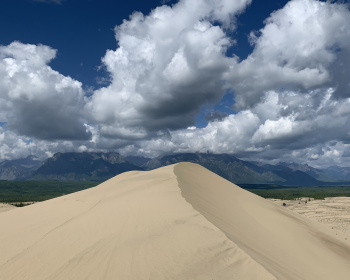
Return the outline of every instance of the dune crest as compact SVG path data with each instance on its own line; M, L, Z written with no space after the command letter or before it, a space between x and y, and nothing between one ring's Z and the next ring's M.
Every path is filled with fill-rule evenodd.
M247 192L198 165L190 163L182 163L146 172L134 171L121 174L93 188L33 205L0 213L0 279L12 280L23 279L47 280L70 279L138 279L284 279L347 279L350 274L350 247L333 237L324 229L304 218L270 202Z

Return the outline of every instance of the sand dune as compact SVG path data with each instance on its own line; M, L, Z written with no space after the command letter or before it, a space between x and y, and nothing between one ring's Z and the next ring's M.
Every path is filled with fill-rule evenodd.
M333 235L336 235L350 245L350 197L330 197L320 200L314 200L312 197L311 199L307 198L300 198L296 200L288 200L272 199L270 200L279 205L285 203L285 207L308 218L323 224L326 225L333 230Z
M11 210L16 208L17 207L10 204L0 203L0 213L3 212Z
M350 247L330 234L327 229L308 219L243 190L200 166L189 163L181 163L147 172L128 172L111 179L94 188L58 198L5 212L0 214L0 279L36 279L91 279L95 280L112 279L246 279L350 279Z

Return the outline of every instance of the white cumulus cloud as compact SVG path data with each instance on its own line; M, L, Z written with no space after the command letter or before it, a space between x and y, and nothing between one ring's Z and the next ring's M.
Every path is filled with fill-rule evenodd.
M7 123L6 127L20 135L31 137L38 139L55 140L85 140L89 139L91 135L86 129L82 122L83 120L82 110L84 105L84 94L81 83L70 78L62 75L52 69L48 64L56 56L56 50L44 45L39 45L23 44L19 42L14 42L7 46L0 46L0 95L1 105L0 122Z
M350 14L347 5L313 0L291 0L284 8L274 12L265 22L265 27L258 32L251 34L251 40L255 47L253 53L245 60L241 62L239 67L234 67L229 78L236 94L236 108L243 108L258 103L266 91L271 90L287 89L296 91L305 92L321 87L335 87L334 97L350 97L348 81L344 78L349 76L350 34L349 27L350 23Z
M229 70L229 65L236 64L236 59L226 57L225 52L231 46L232 41L225 33L222 27L213 25L213 21L220 21L226 24L231 23L230 27L234 28L231 19L248 5L251 1L223 1L202 0L194 1L184 0L171 7L165 5L157 8L146 16L140 13L134 13L130 18L115 28L117 42L119 47L115 50L108 50L102 61L113 79L110 85L95 92L86 108L92 115L94 121L100 124L102 134L108 137L116 137L132 139L146 138L155 135L156 131L167 129L173 130L187 127L195 124L195 117L201 106L209 102L217 102L225 94L226 86L222 75Z

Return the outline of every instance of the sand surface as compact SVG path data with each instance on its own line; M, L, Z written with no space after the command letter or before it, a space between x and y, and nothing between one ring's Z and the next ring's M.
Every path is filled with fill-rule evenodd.
M330 197L323 200L315 200L312 198L300 198L296 200L282 200L272 199L276 204L281 205L285 203L287 208L306 217L323 224L334 230L334 234L347 241L348 244L350 244L350 197Z
M219 279L350 279L350 246L332 234L332 230L272 202L245 191L196 164L182 163L147 172L134 171L122 174L103 183L97 187L54 199L5 212L0 214L0 279L9 280L74 279L78 280L131 279Z
M11 210L16 208L17 207L9 204L1 203L0 204L0 213Z

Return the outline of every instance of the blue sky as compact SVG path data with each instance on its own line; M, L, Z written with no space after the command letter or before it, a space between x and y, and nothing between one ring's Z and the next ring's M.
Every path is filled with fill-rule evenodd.
M335 164L350 166L350 132L350 96L348 79L350 43L350 14L347 2L306 0L277 1L237 0L126 1L88 0L3 0L0 4L0 106L0 160L23 157L33 153L44 159L56 152L75 151L101 151L116 150L124 154L155 156L165 153L209 151L216 153L232 153L243 159L273 162L282 161L306 162L315 166L325 166Z
M57 56L50 65L56 70L65 75L68 75L82 82L88 86L96 86L96 78L99 74L96 68L101 65L101 59L108 48L115 48L117 44L115 39L113 30L115 26L122 23L123 19L127 19L132 12L136 10L148 13L161 3L158 1L113 1L81 0L59 1L43 1L21 0L5 0L0 3L1 24L7 28L1 28L1 44L6 45L16 40L26 43L47 45L58 50Z
M135 10L147 14L153 9L165 2L168 6L178 1L149 0L145 1L77 0L51 1L17 0L3 0L0 4L0 25L6 27L1 29L1 45L7 45L16 40L23 43L47 45L58 50L57 57L50 63L51 67L64 75L68 75L80 81L86 86L100 87L96 80L98 77L102 77L106 74L97 70L107 49L115 49L117 45L114 35L114 27L120 24L131 15ZM244 58L250 54L252 49L247 39L250 31L259 29L263 27L263 20L268 17L271 12L282 7L287 1L269 1L265 3L256 0L247 8L247 12L239 16L239 28L233 32L239 43L231 49L239 57Z

